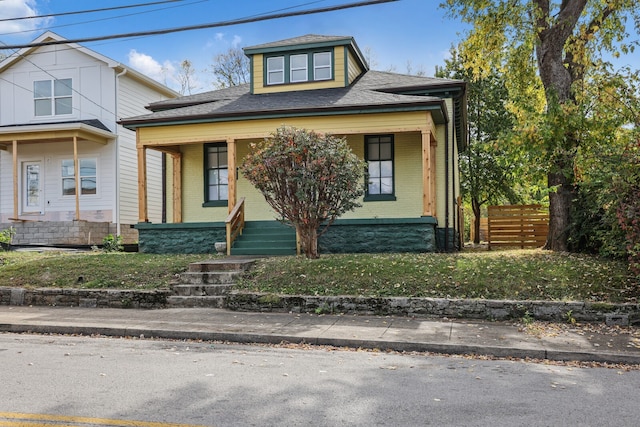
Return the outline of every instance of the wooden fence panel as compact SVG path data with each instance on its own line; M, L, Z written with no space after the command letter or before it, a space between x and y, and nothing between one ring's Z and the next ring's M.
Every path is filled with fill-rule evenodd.
M548 209L540 205L507 205L503 206L488 206L488 234L489 248L500 246L518 246L522 248L528 247L533 248L542 247L546 242L549 226L549 218Z

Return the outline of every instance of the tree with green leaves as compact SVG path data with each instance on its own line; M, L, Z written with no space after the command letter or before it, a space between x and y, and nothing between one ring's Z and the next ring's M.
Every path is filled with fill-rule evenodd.
M339 216L360 206L358 200L363 194L364 162L353 153L344 139L311 131L289 127L280 127L271 137L266 139L260 144L252 144L251 151L244 159L240 169L243 174L264 196L267 202L276 212L284 223L293 226L296 230L302 248L306 256L313 259L318 258L318 239Z
M629 42L626 24L631 18L636 33L640 33L640 11L635 0L563 0L559 2L548 0L445 0L442 6L449 9L450 15L473 25L462 45L467 67L478 75L486 75L489 70L503 67L509 77L510 105L518 118L523 140L545 165L548 185L553 191L549 194L550 210L550 226L546 249L567 251L571 219L571 205L574 198L575 160L580 147L588 142L583 131L584 122L588 112L579 90L589 77L604 67L606 54L620 55L633 51L633 41Z
M460 156L460 178L462 194L466 202L470 204L475 218L474 243L480 243L480 229L481 207L486 204L497 204L506 201L514 204L521 199L515 188L520 175L518 167L520 163L514 154L509 154L506 144L506 139L514 125L514 117L507 109L505 100L509 97L505 84L505 76L498 70L493 70L485 76L476 76L464 66L464 60L453 46L450 50L451 57L445 61L445 66L436 68L436 77L464 80L467 84L469 146Z

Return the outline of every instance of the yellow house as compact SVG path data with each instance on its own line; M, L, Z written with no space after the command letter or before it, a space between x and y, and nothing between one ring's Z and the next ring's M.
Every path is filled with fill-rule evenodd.
M139 248L145 252L213 252L215 242L226 242L229 254L295 254L296 243L294 229L281 225L261 194L237 171L252 142L269 137L279 126L291 126L344 137L354 152L367 162L368 175L361 207L343 216L319 240L320 253L349 252L423 252L457 249L460 221L457 200L459 193L458 152L466 147L466 86L462 81L371 71L353 37L307 35L290 39L244 48L244 52L250 59L251 83L155 103L147 107L152 113L120 120L125 127L136 131L139 169ZM164 223L150 223L148 215L149 187L145 172L146 153L150 150L165 153Z

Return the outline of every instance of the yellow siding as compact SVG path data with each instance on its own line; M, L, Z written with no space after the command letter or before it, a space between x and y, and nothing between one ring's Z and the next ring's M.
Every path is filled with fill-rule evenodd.
M307 90L321 89L341 87L345 87L345 55L343 46L338 46L334 48L334 76L333 80L289 84L285 84L269 86L264 86L264 56L261 54L255 54L253 57L253 93L258 94Z
M231 139L251 139L267 137L279 127L284 125L313 130L320 132L336 134L356 134L413 132L430 129L431 121L430 112L404 112L402 113L382 113L336 116L316 116L312 117L248 120L231 122L209 123L148 127L139 128L139 145L144 145L149 147L167 145L191 144L200 142L223 141ZM444 141L444 134L437 134L438 141Z
M351 51L348 51L348 83L350 84L358 77L362 74L363 71L356 60Z
M437 126L436 138L438 142L436 153L437 158L436 185L436 195L437 215L440 227L445 227L445 189L446 178L445 171L445 145L448 149L448 155L450 163L449 168L449 177L448 182L450 187L452 184L452 173L454 169L452 165L456 165L456 159L452 159L452 144L455 144L454 139L454 133L453 120L450 120L448 125L450 142L446 144L445 135L445 125L441 125ZM453 194L448 194L449 216L449 220L452 221L453 208L455 207L454 203ZM453 106L450 98L445 100L448 113L451 114ZM453 227L453 224L448 225Z
M419 133L395 134L395 154L396 192L397 202L362 202L363 207L342 216L346 219L420 217L422 210L421 146L421 137ZM194 222L224 221L227 215L227 207L201 207L204 199L203 144L198 144L183 148L183 222ZM246 197L245 215L246 221L259 220L272 220L278 217L261 195L241 174L237 180L238 198ZM346 138L352 150L360 157L364 157L364 135L351 135ZM237 142L238 166L249 151L249 139Z

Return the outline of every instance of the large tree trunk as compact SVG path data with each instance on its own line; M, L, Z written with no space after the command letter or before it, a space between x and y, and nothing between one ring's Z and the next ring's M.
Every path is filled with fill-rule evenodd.
M548 173L548 185L551 187L557 186L557 191L549 194L550 202L549 210L550 217L549 228L549 232L544 249L559 251L568 251L568 241L570 226L570 216L571 204L573 197L573 185L562 171L558 173Z
M571 72L577 70L565 64L565 45L572 33L580 16L586 5L586 0L563 0L558 15L551 17L549 0L534 0L537 7L538 42L536 48L536 54L540 73L540 77L545 89L548 112L552 111L557 104L561 106L573 101L572 85L583 76ZM550 229L545 249L560 251L568 251L568 238L573 187L573 154L568 159L566 155L554 160L554 164L550 165L548 176L548 183L550 187L557 186L557 192L550 194ZM559 141L548 141L553 148L562 147L563 152L574 153L578 143L569 135L564 135L567 141L566 145Z

